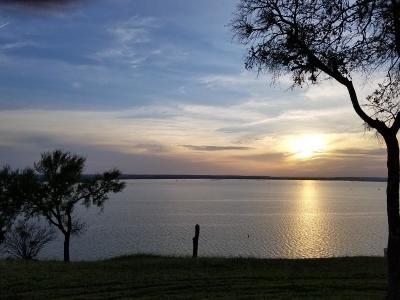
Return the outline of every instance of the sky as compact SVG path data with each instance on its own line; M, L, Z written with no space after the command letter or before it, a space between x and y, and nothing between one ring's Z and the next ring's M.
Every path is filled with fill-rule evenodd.
M236 41L229 26L237 1L231 0L206 0L198 1L176 0L87 0L73 2L69 5L34 7L10 4L16 1L4 1L0 8L0 162L18 168L30 166L39 159L42 152L61 148L87 157L87 172L92 173L115 167L128 174L224 174L290 176L386 176L385 146L375 133L365 130L363 123L356 115L344 88L330 81L301 88L293 88L289 75L274 80L270 75L244 70L246 49ZM357 86L362 96L369 87L365 80L358 76Z

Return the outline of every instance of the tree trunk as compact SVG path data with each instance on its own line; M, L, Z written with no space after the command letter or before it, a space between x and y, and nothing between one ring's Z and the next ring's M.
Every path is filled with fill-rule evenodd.
M395 133L388 134L385 134L384 138L387 146L387 166L388 170L387 189L387 210L389 235L388 236L388 249L387 253L388 271L388 299L400 299L400 227L399 204L399 178L400 174L399 153L399 144Z
M69 250L70 240L70 234L71 233L67 232L64 237L64 262L70 262L70 254Z

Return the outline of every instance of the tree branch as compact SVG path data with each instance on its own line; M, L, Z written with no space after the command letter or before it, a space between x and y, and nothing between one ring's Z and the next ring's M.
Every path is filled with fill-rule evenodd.
M396 49L396 50L399 56L400 54L400 1L398 0L392 0L392 11L394 23L394 29Z

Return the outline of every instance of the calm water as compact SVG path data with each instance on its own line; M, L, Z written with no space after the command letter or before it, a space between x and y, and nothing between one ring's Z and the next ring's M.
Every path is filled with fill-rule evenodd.
M201 227L199 246L199 254L203 256L243 256L285 258L299 258L368 255L383 255L383 249L386 245L385 190L385 183L363 182L231 180L128 180L126 190L108 201L103 212L99 214L97 210L80 208L79 213L89 226L84 234L73 239L71 245L71 256L73 260L90 260L134 253L153 253L169 255L191 255L194 226L197 222ZM48 246L43 252L42 257L62 259L62 238Z

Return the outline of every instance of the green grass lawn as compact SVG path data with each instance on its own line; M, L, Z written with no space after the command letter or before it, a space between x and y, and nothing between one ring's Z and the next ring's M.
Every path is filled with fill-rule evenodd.
M128 256L104 261L92 262L76 262L68 264L61 262L29 262L5 260L0 261L0 299L171 299L331 299L384 299L386 286L386 264L383 258L366 257L354 258L341 258L310 260L284 260L229 258L200 258L196 259L149 256Z

